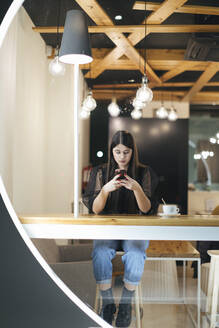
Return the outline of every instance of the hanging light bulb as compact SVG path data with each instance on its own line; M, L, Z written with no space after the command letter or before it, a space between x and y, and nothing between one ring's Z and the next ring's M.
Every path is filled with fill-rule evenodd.
M166 109L162 104L160 108L156 110L156 116L161 119L164 119L168 117L168 113Z
M55 76L64 75L65 73L65 64L63 64L63 63L59 61L59 57L57 56L50 62L49 67L49 71L51 75Z
M139 108L139 109L144 107L144 103L140 100L135 97L133 100L132 104L134 108Z
M57 24L56 39L56 43L55 56L53 60L49 63L49 71L51 75L56 76L64 75L65 73L65 64L60 61L59 56L59 44L60 46L59 37L59 23L61 7L61 0L57 0L58 5L57 10Z
M120 114L120 109L117 103L116 104L116 100L117 99L113 98L111 103L110 103L108 107L108 111L111 116L116 117Z
M210 143L215 144L217 142L216 138L211 137L210 140L209 138Z
M87 111L83 106L82 109L80 113L80 118L86 120L84 119L88 119L90 116L90 111Z
M86 98L85 98L83 102L83 106L87 111L91 111L95 109L97 105L95 100L92 95L92 91L90 89Z
M168 114L168 120L172 121L176 121L178 118L178 116L176 111L172 106Z
M134 108L134 109L131 113L131 117L136 120L141 118L142 116L142 112L140 108Z
M145 74L142 78L142 83L141 87L137 90L136 97L137 100L140 101L145 104L145 103L149 103L151 102L153 98L153 94L152 90L148 87L148 80L146 75Z

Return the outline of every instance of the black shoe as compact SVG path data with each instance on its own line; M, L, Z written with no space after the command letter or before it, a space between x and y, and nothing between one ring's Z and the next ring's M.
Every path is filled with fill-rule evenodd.
M119 309L116 321L116 327L129 327L130 323L131 323L132 315L132 308L131 304L125 304L121 303L119 306Z
M113 322L115 311L116 313L116 308L115 304L108 304L102 308L101 312L101 316L105 321L111 325L112 325L112 320Z

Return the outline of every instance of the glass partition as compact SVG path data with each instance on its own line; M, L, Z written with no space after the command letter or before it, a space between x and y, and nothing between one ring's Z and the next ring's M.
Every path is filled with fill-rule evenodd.
M190 189L203 190L219 190L219 179L217 167L218 166L219 150L219 143L218 139L219 135L219 117L212 117L208 115L204 115L200 116L196 115L191 117L190 116L189 125L189 177Z
M47 214L52 212L60 215L72 212L73 192L73 125L72 106L73 102L72 89L72 68L68 67L64 76L55 78L49 75L48 68L49 61L46 54L47 48L39 35L32 31L32 23L24 8L21 8L11 26L1 52L8 70L2 71L11 89L4 99L8 104L1 110L2 122L6 123L2 128L1 173L13 205L17 214ZM201 289L200 282L200 258L192 243L186 241L170 242L161 242L151 241L146 252L146 259L140 285L135 289L131 299L132 310L129 326L134 328L159 326L171 328L180 327L191 327L195 324L199 325L201 300L205 300L206 286ZM33 242L44 258L54 271L77 296L97 313L102 316L101 312L103 299L94 278L92 258L93 240L51 240L32 238ZM219 126L217 121L200 121L198 130L195 120L190 119L189 180L197 189L218 189L218 173L216 172L217 146L210 141L218 132L216 126ZM116 321L124 283L124 252L119 248L113 263L113 293L116 305L112 320L112 325L122 326ZM80 168L89 167L89 121L80 121ZM151 138L156 140L159 130L166 135L171 125L158 123L160 128L150 129ZM209 155L205 162L199 163L193 159L196 152L208 151ZM81 73L80 83L81 99L85 88ZM159 162L159 157L151 152L149 156ZM141 140L142 149L148 144L149 140ZM164 174L160 174L160 182L165 184ZM135 130L138 135L139 128L135 122ZM86 209L81 206L81 212L86 213ZM186 131L186 122L181 122ZM175 123L171 129L177 131ZM207 125L209 131L204 132ZM157 125L154 119L152 125ZM198 268L194 274L194 267ZM123 122L128 122L126 117ZM103 235L103 240L108 237ZM111 131L113 124L111 119Z

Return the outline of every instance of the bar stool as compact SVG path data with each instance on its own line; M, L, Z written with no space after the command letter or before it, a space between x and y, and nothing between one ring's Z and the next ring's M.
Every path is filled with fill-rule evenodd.
M217 323L216 321L217 315L218 298L219 286L219 250L209 250L208 253L211 258L209 275L208 284L207 298L206 307L206 312L210 314L210 328L215 328Z
M142 326L143 309L142 292L141 285L141 281L136 287L134 295L135 310L136 318L136 328L141 328ZM115 280L116 277L125 275L124 274L124 270L123 265L121 258L124 253L123 251L117 251L115 257L112 261L113 266L112 279L112 285L114 284ZM99 285L97 285L96 288L96 292L94 309L97 314L100 314L101 304L100 300L101 300Z

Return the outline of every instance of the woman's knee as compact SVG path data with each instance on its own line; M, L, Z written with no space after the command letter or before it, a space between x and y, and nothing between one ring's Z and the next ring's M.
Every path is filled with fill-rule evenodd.
M107 245L98 245L93 248L92 256L93 260L95 260L99 259L103 261L106 260L106 261L111 260L115 255L115 250L106 246Z
M130 263L130 265L138 267L139 265L140 267L145 264L144 263L146 259L146 255L145 251L138 249L134 249L136 250L131 250L124 254L122 257L122 258L125 265L125 262Z
M125 271L124 277L124 281L128 283L137 284L141 279L144 269L144 265L146 257L145 252L143 252L137 251L139 252L134 251L130 251L124 255L123 259Z
M145 253L145 252L149 245L149 241L141 240L126 240L124 241L123 242L123 248L125 252L133 251L133 250L137 252L138 251Z

